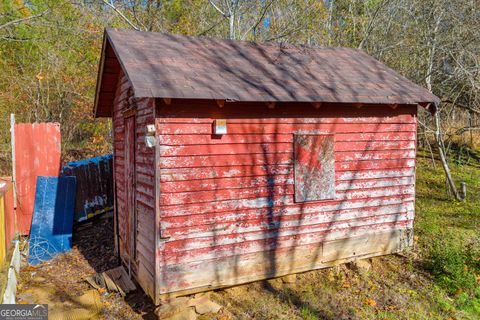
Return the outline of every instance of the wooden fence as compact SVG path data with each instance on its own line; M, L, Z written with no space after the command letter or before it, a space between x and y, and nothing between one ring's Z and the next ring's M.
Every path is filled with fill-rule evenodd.
M14 209L13 202L13 186L10 178L0 178L0 265L3 265L5 261L6 255L12 244L12 241L15 235L16 230L15 223Z
M74 221L79 222L85 220L101 213L109 211L113 209L113 175L112 154L105 155L67 163L61 170L61 176L75 176L77 185L76 196L76 201Z

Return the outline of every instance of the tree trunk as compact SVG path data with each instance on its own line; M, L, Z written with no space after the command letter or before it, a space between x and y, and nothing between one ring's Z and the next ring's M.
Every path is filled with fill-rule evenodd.
M457 200L462 201L464 200L464 196L459 193L457 189L449 168L447 160L441 132L440 123L440 116L438 110L434 117L435 123L435 139L436 143L439 153L440 158L447 180L448 185L453 194Z
M440 117L440 108L437 108L437 111L434 116L435 134L435 139L439 154L443 169L444 169L447 180L448 185L454 196L457 200L462 201L464 200L462 195L460 195L456 187L448 165L445 146L444 145L442 136L441 132ZM437 45L436 41L439 28L443 15L442 11L436 18L435 27L433 31L433 38L431 41L431 46L429 51L427 75L425 79L428 90L432 93L432 77L434 58L436 51Z

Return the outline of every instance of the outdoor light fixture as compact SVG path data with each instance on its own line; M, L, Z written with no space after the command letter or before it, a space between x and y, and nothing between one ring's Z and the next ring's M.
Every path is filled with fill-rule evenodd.
M150 124L146 126L145 144L148 148L152 148L154 147L156 143L155 134L155 126L154 124Z
M213 134L216 135L223 135L227 134L227 123L226 119L215 119L213 125Z
M147 126L147 135L154 135L155 133L155 126L154 124L150 124L148 125Z

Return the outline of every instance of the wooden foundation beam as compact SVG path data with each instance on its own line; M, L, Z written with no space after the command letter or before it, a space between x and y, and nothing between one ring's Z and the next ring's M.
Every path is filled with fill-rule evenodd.
M157 305L172 298L223 288L244 284L256 281L279 277L292 274L330 267L355 260L373 257L402 251L413 245L413 231L409 229L403 229L348 238L324 242L310 246L306 245L286 250L278 250L253 253L244 255L241 257L233 256L212 260L181 265L164 266L163 270L164 274L157 277L161 287L168 291L168 285L172 286L172 282L177 283L179 287L171 287L172 292L166 292L158 295L154 301ZM185 286L185 282L192 287L178 290L180 286Z

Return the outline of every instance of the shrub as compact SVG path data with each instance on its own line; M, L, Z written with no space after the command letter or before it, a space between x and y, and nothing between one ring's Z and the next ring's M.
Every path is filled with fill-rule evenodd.
M445 289L449 294L454 294L475 289L477 284L475 272L477 271L476 253L471 250L470 246L462 246L452 242L440 241L436 241L432 246L427 254L427 267L431 272L435 279L438 285Z

